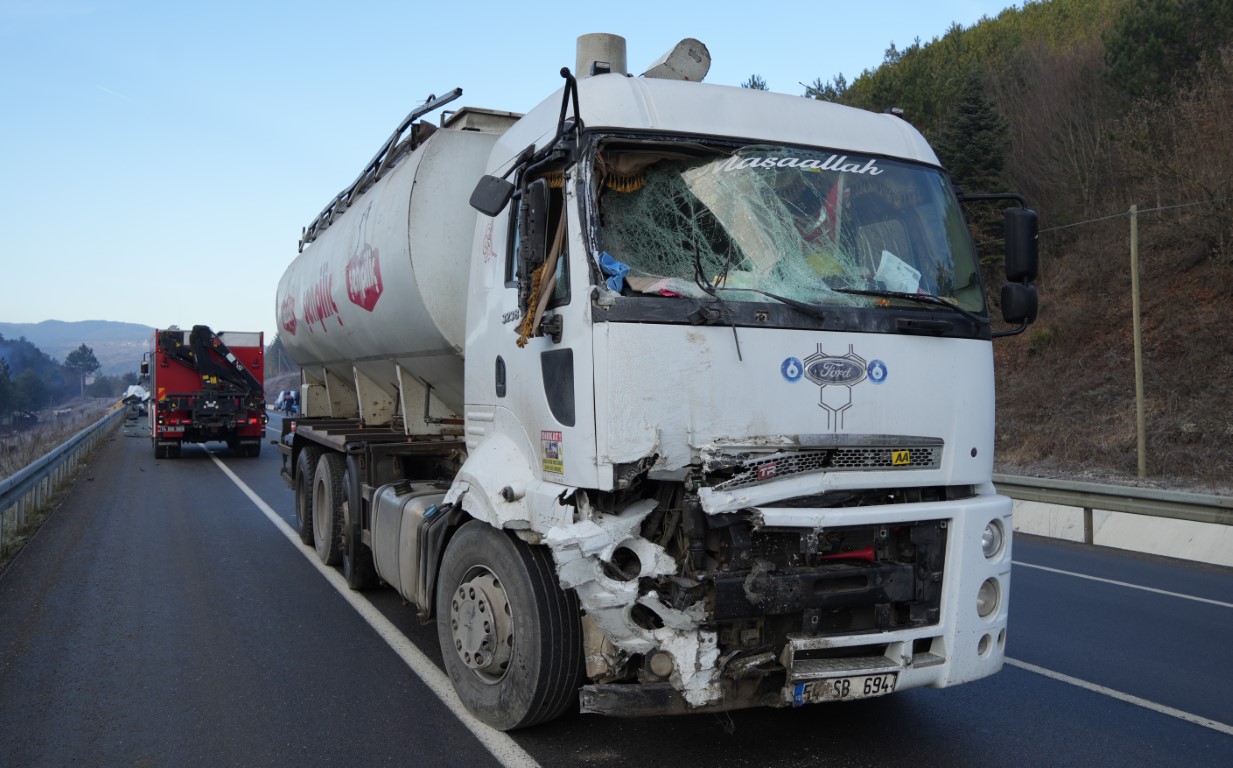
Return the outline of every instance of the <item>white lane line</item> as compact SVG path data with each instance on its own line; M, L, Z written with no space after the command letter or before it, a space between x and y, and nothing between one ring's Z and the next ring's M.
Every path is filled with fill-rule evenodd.
M1160 704L1132 695L1128 694L1015 659L1005 657L1005 663L1058 681L1066 683L1122 701L1183 720L1229 735L1233 735L1233 726Z
M302 544L297 533L267 504L216 456L211 452L211 458L231 480L300 551L403 660L407 665L457 717L488 750L501 765L510 768L540 768L539 764L509 736L478 721L464 707L447 676L371 604L349 588L338 570L321 564L315 552Z
M1118 581L1033 564L1017 561L1012 561L1013 565L1100 582L1154 593L1233 609L1233 603L1226 602L1179 593Z

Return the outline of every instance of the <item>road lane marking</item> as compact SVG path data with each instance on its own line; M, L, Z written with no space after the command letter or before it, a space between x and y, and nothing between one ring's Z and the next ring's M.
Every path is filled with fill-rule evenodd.
M229 478L265 515L382 638L417 676L422 680L488 750L499 763L507 768L540 768L539 764L508 735L490 727L473 717L462 704L447 676L383 615L369 602L348 587L345 580L337 569L323 565L317 557L314 550L302 544L297 533L258 495L214 454L210 453L211 458Z
M1019 561L1012 561L1013 565L1100 582L1154 593L1233 609L1233 603L1226 602L1148 587L1140 585L1092 576Z
M1058 681L1066 683L1122 701L1183 720L1229 735L1233 735L1233 726L1150 701L1146 699L1092 683L1006 656L1005 663Z

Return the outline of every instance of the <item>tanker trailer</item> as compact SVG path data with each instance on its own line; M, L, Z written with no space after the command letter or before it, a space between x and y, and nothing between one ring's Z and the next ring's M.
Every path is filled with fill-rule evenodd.
M953 685L995 674L1004 663L1010 567L1011 503L993 488L993 337L1021 332L1035 318L1036 217L1016 195L958 195L923 136L901 118L775 93L700 83L710 56L698 40L684 41L637 78L627 75L621 38L596 34L579 39L578 78L563 68L564 85L524 116L465 107L433 123L420 119L461 94L432 97L408 116L356 179L305 228L298 255L280 282L275 306L284 346L302 368L301 415L279 444L302 539L358 589L388 584L436 626L445 668L466 708L496 729L527 727L567 712L642 715L810 705ZM962 202L1006 197L1006 283L1002 288L1002 330L994 330Z
M284 421L285 431L296 426L295 438L282 441L283 475L296 491L297 521L303 542L314 545L323 562L342 565L350 583L358 587L374 583L368 505L352 520L342 503L398 480L422 476L430 467L434 478L444 477L438 463L456 461L463 450L464 343L469 267L476 216L466 200L484 170L497 137L518 116L489 110L462 109L439 128L417 119L461 95L457 89L441 98L432 97L407 117L351 186L343 190L304 231L298 256L279 281L277 307L280 336L289 355L301 365L300 418Z

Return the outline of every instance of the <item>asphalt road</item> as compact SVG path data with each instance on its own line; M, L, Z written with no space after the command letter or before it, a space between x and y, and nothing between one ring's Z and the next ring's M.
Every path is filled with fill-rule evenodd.
M499 735L460 715L441 684L436 636L391 589L353 594L289 534L294 498L278 477L278 453L268 443L258 459L232 459L220 444L186 447L180 460L157 460L141 430L127 426L98 454L35 538L0 578L0 766L496 766L908 766L1233 766L1233 657L1223 652L1233 634L1233 571L1019 536L1016 541L1008 667L993 678L945 690L913 690L878 699L801 708L631 720L576 715L529 730Z

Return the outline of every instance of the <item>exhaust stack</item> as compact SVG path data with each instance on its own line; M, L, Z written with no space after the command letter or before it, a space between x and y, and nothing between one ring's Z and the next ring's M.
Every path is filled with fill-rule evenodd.
M626 53L626 41L622 36L605 33L593 33L580 36L577 39L575 76L580 78L598 74L614 73L623 75L627 74Z

